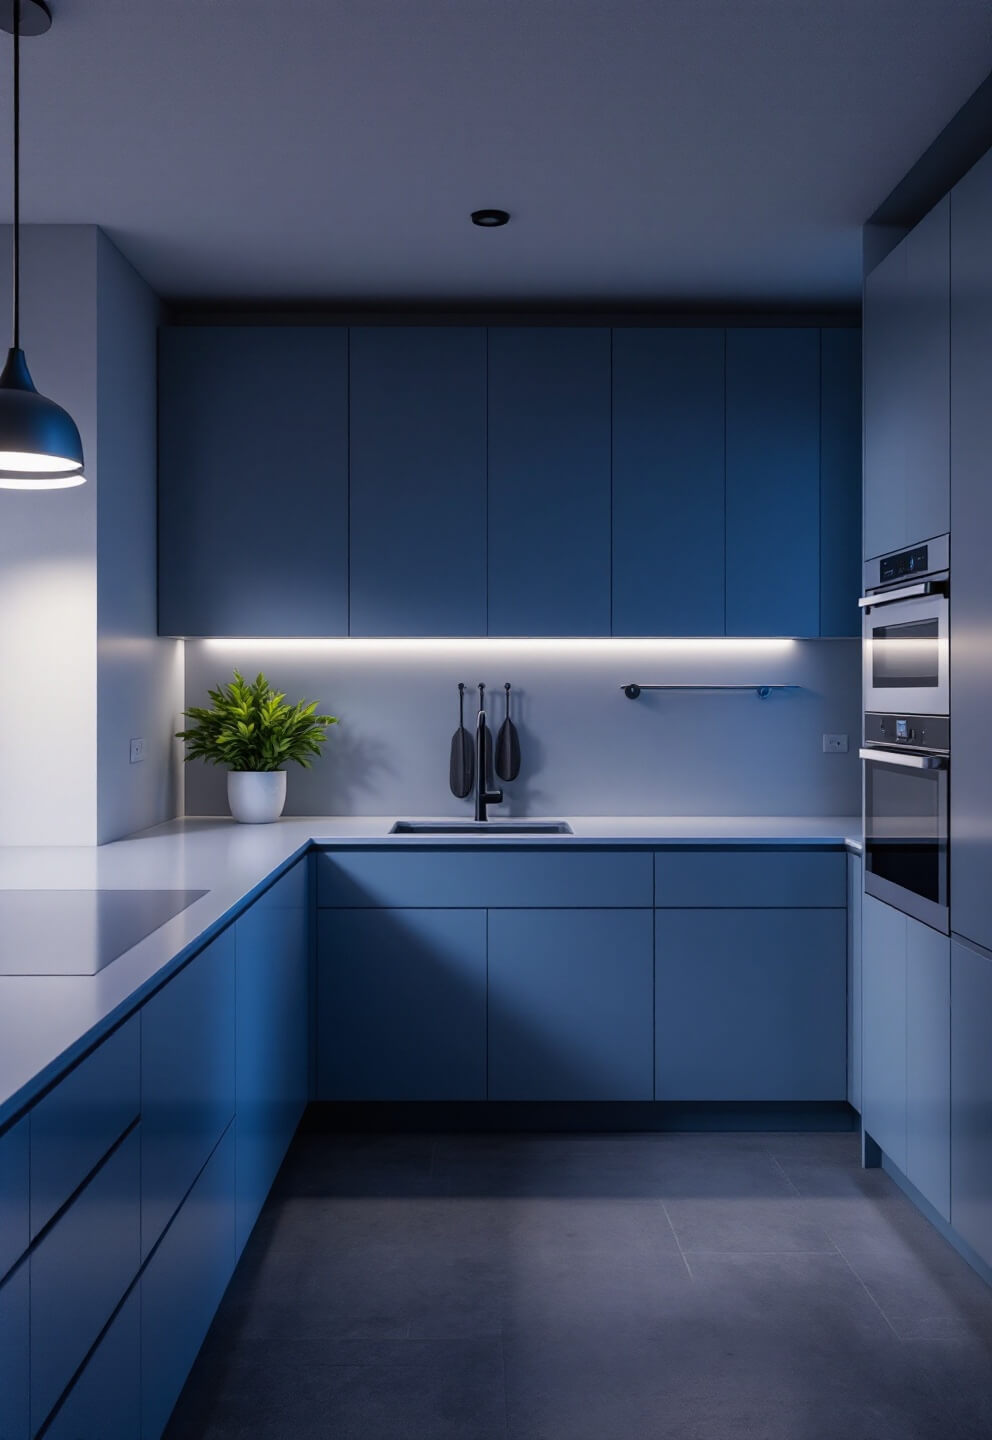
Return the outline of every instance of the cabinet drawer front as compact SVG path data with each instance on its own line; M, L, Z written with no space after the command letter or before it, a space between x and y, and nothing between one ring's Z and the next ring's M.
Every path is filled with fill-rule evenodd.
M235 1138L232 1126L214 1151L141 1277L141 1376L142 1440L159 1440L224 1293L235 1264Z
M138 1440L140 1432L140 1310L138 1290L135 1286L65 1399L45 1435L45 1440Z
M410 849L406 850L325 852L318 854L318 905L326 907L369 908L386 907L411 908L644 907L652 904L651 854L647 851L522 851L446 849Z
M0 1285L0 1440L29 1440L29 1267L26 1261Z
M36 1235L89 1174L140 1113L139 1019L135 1015L83 1060L31 1110L31 1235Z
M0 1280L9 1271L29 1243L29 1123L26 1117L0 1136Z
M128 1136L43 1239L30 1259L31 1309L31 1410L32 1432L45 1420L137 1273L139 1264L139 1186L140 1148L137 1128Z
M142 1009L142 1257L146 1258L188 1191L234 1113L235 1077L235 934L233 928L222 933Z
M781 907L844 908L846 904L846 868L844 851L790 850L726 850L658 851L655 856L655 904L659 907L692 908L768 908Z

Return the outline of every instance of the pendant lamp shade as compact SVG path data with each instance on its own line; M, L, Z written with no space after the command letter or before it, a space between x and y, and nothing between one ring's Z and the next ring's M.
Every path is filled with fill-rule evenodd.
M20 103L20 35L44 33L52 21L44 0L0 0L0 28L11 30L14 38L13 98L14 182L13 249L13 341L0 377L0 488L32 490L66 488L84 483L82 444L78 429L67 412L35 389L19 339L20 178L19 173Z
M84 483L82 445L77 427L67 412L35 389L22 350L11 349L0 377L0 487L26 489L64 488Z

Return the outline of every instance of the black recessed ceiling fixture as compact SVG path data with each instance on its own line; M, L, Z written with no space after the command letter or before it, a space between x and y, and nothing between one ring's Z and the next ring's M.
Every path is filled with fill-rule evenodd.
M509 212L501 209L488 208L477 210L471 213L471 220L474 225L485 228L495 228L505 226L509 221L510 217Z
M20 347L19 308L20 187L19 178L20 122L20 37L44 34L51 25L51 14L43 0L0 0L0 28L13 35L13 218L12 241L13 273L12 344L0 377L0 488L39 490L65 488L84 483L82 445L78 429L68 413L36 390Z

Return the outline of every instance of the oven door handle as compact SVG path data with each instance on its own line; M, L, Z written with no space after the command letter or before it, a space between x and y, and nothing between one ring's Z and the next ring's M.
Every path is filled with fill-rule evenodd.
M875 747L859 749L860 759L920 770L939 770L947 767L947 757L932 755L922 755L904 752L894 752Z
M865 609L914 598L924 597L934 593L941 593L946 581L922 581L918 583L875 593L870 593L858 599L859 608Z

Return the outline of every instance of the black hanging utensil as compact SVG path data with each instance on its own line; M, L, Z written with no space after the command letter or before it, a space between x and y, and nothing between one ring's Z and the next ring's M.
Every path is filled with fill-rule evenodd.
M449 784L452 792L457 798L466 798L471 792L474 780L474 751L472 738L464 724L464 699L465 685L459 682L459 725L451 740Z
M510 716L510 683L506 682L504 686L506 698L506 714L497 736L495 766L497 776L504 781L512 781L517 778L520 768L520 746L518 732Z
M493 772L493 757L492 734L491 726L487 723L484 740L484 763L482 780L484 786L488 786L488 778ZM479 693L479 711L485 711L485 693L486 687L484 683L480 683L478 687Z

